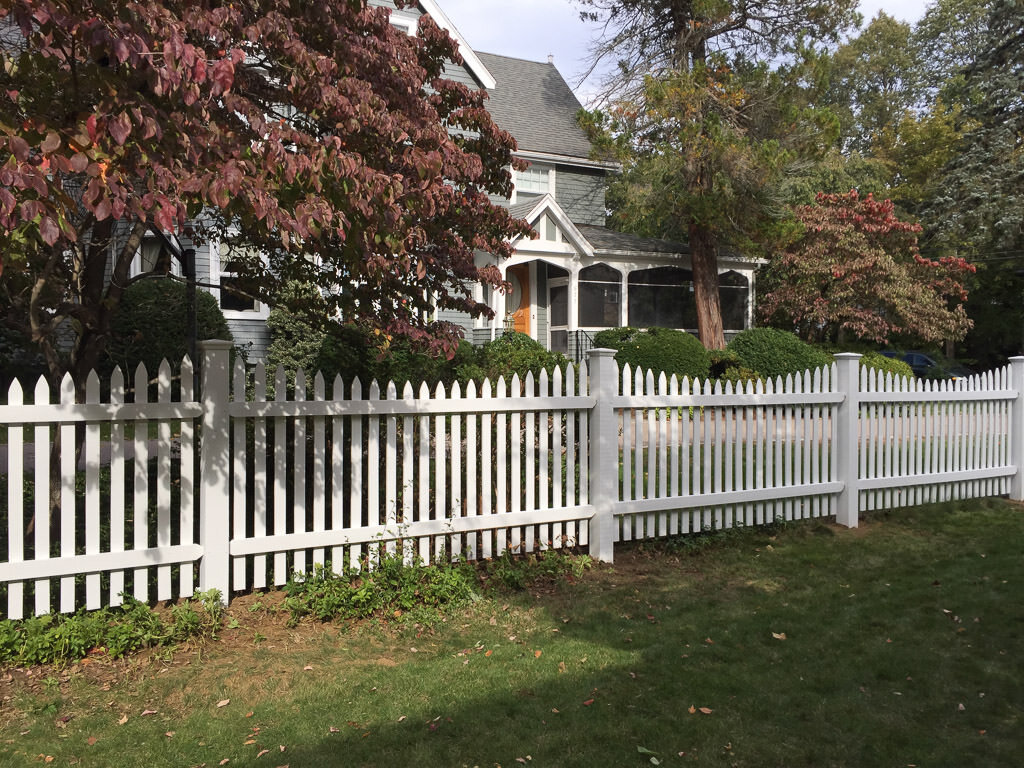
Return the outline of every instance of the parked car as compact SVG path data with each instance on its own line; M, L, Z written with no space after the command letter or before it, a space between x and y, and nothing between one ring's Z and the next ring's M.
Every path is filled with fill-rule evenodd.
M900 359L909 365L915 376L920 378L937 379L946 379L955 380L973 375L974 371L963 365L944 361L940 362L920 351L913 351L901 352L893 350L883 350L879 353L888 358Z

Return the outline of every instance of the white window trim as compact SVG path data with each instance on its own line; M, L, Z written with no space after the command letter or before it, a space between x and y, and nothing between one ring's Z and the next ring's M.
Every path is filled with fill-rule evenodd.
M221 245L220 241L211 241L209 247L210 279L211 284L219 287L209 289L220 307L221 302L221 292L219 288L222 276L232 276L236 273L227 273L222 271L222 264L220 251ZM235 310L221 309L226 320L266 320L269 316L269 305L256 299L254 310Z
M541 197L545 194L550 194L553 199L556 197L556 170L554 165L549 165L542 163L532 163L527 170L542 171L546 170L548 175L548 189L542 192L534 191L524 191L524 195L528 195L532 199L536 199ZM513 189L509 204L515 204L520 201L518 200L519 180L519 171L512 170L513 182Z

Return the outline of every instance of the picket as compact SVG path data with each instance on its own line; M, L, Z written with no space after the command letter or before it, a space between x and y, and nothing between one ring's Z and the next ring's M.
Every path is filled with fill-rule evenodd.
M284 584L296 572L372 565L389 552L408 561L444 557L483 558L593 542L597 556L610 557L597 514L610 516L610 543L828 515L855 526L858 512L934 500L1024 493L1020 467L1024 466L1024 358L1005 368L954 382L921 382L857 369L857 355L840 355L833 367L762 381L721 384L616 366L609 354L592 358L590 365L610 366L602 377L586 366L451 387L382 382L334 381L329 396L321 374L296 373L292 388L282 368L269 375L262 363L248 373L240 361L229 370L226 345L203 353L224 370L203 373L227 401L196 401L191 362L185 359L177 385L166 362L158 369L152 403L150 373L140 365L129 391L119 370L110 378L108 402L101 402L102 383L95 373L87 379L81 404L69 376L62 381L54 404L47 383L40 379L29 404L16 381L0 409L0 424L6 427L7 526L0 561L4 613L10 618L118 604L125 589L144 602L188 596L198 589L218 588L225 594ZM206 440L219 434L222 453L223 464L206 461ZM221 577L202 564L217 556L228 564ZM592 422L598 404L609 408L607 422ZM56 520L49 524L51 494L61 501ZM204 418L203 443L198 445L197 418ZM222 527L208 525L211 516L226 516ZM86 460L78 466L78 439Z

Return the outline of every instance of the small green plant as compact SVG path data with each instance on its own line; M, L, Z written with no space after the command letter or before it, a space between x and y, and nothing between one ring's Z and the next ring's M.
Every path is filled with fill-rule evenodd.
M0 621L0 664L33 665L73 661L98 651L114 658L120 658L144 648L168 646L198 637L215 637L223 616L219 592L198 594L200 611L193 601L186 600L171 608L169 624L165 624L158 614L145 604L125 594L122 606L66 615L47 615L16 621L8 620Z
M290 622L294 624L307 615L321 621L378 616L400 618L409 611L422 606L439 609L464 602L472 596L475 578L473 570L463 563L439 563L428 568L419 562L407 563L398 555L387 554L358 571L349 569L339 574L319 565L312 575L295 574L285 587L284 607L290 614Z
M663 371L668 375L676 374L679 378L704 379L709 375L711 359L708 352L696 337L683 331L654 327L645 330L629 327L623 327L596 333L594 341L595 346L616 349L615 359L620 365L629 364L633 370L654 371L655 375Z
M573 581L582 578L585 571L592 567L593 561L589 555L577 555L548 549L542 553L516 557L509 549L500 556L486 565L486 574L490 582L499 588L510 591L517 591L541 584L549 584Z
M803 341L792 333L774 328L753 328L740 333L729 342L727 349L737 355L743 367L759 373L760 375L773 378L790 374L796 374L830 365L833 360L829 354Z

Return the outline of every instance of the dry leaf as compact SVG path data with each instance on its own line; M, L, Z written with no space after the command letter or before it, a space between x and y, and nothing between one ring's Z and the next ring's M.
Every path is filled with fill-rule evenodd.
M251 739L246 740L243 745L251 745L256 743L256 741L257 740L249 738Z
M702 707L698 709L698 711L705 715L709 715L714 711L711 709L706 707Z
M268 754L270 750L268 749L264 749L257 753L256 757L259 758L266 754Z
M125 724L128 720L128 718L127 714L123 714L121 718L118 720L118 724L121 725Z
M230 758L226 758L222 760L221 760L218 765L222 766L227 764L230 762Z
M159 713L155 710L145 709L141 714L141 716L149 716L154 715Z
M246 718L250 718L253 717L254 713L252 710L245 715Z
M959 704L958 705L958 711L962 712L965 711L965 706L961 703Z
M696 709L695 706L691 705L688 709L688 713L692 714L696 713Z
M593 704L595 700L591 698L591 699L586 700L583 702L583 706L589 706Z
M221 708L226 706L230 704L230 699L223 699L225 700L221 700L216 704L217 708Z
M539 658L542 654L542 652L541 650L537 650L534 652L535 658Z
M404 715L399 717L397 722L402 722L408 718Z
M306 665L305 667L304 665L303 671L311 671L313 670L313 666L311 665Z
M87 743L90 747L91 746L95 745L99 738L92 736L87 739Z
M279 745L279 749L282 754L285 750L287 748L283 745Z
M786 640L787 638L785 633L778 633L772 632L773 639L774 638L780 640Z
M559 673L565 673L567 670L566 666L564 661L560 661L562 662L559 662L558 669Z
M329 732L332 733L336 733L340 732L340 729L334 726L330 726L329 728Z
M485 653L485 657L489 657L493 654L493 650L487 650Z
M556 708L552 708L552 712L557 714L560 711Z
M174 736L176 732L174 731L169 731L164 733L165 737L170 738Z
M51 755L47 755L43 758L45 763L50 763L54 762L55 758L55 757Z

